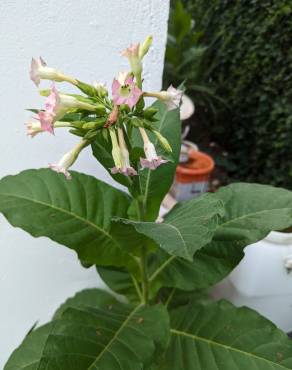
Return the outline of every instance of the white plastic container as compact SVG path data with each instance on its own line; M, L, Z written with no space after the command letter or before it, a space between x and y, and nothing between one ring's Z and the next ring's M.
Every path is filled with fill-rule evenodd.
M292 271L290 274L290 269L292 269L292 234L276 232L271 232L266 238L245 248L245 256L241 262L226 279L216 285L212 293L213 297L217 299L222 298L226 298L237 306L247 306L254 309L272 321L284 331L289 332L292 330Z

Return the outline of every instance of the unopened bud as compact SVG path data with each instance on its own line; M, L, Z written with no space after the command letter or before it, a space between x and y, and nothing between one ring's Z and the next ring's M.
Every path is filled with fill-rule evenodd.
M149 49L152 44L153 40L153 36L152 35L148 35L150 36L147 36L143 43L140 45L139 50L139 58L141 59L148 53Z
M159 142L162 147L166 152L171 153L172 151L172 149L167 139L158 132L159 131L154 130L153 132L157 138Z
M158 111L158 109L153 107L148 107L148 108L144 110L143 115L146 118L152 118Z

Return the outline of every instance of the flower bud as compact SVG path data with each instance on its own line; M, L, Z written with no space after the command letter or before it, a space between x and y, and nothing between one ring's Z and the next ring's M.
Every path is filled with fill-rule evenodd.
M100 83L95 81L94 80L93 85L97 92L97 95L102 98L106 96L108 96L108 89L107 91L106 86L104 83Z
M140 45L139 50L139 56L140 60L142 60L144 56L148 53L149 49L152 44L153 40L153 36L152 35L148 35L150 36L147 36L143 43Z
M114 129L109 129L109 131L112 143L112 155L115 165L115 167L111 169L111 172L114 173L118 173L121 169L123 165L122 155L118 142L116 135L116 133Z
M172 151L172 149L167 139L163 136L158 131L154 130L153 132L157 138L159 142L162 147L166 152L171 153Z
M149 119L153 117L158 111L158 109L153 107L149 107L147 108L143 111L143 115L145 118L149 118Z

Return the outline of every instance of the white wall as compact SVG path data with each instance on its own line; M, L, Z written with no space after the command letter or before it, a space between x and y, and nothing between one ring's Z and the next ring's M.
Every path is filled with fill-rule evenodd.
M154 34L154 46L145 61L146 88L160 89L166 36L169 0L0 0L0 115L1 134L0 143L0 177L18 172L27 168L46 167L48 162L55 161L76 142L76 138L59 131L56 136L40 135L32 140L26 137L24 123L28 116L24 109L28 107L39 107L42 101L38 96L37 90L29 79L28 72L31 57L41 55L49 64L67 73L89 82L93 80L104 81L110 86L113 77L118 71L127 69L127 61L118 55L129 43L141 40L149 33ZM34 239L22 231L11 227L0 215L0 365L1 369L12 350L18 345L29 328L38 320L42 323L50 318L52 312L66 297L83 288L95 286L100 284L94 270L84 270L80 268L73 252L45 238ZM75 169L94 175L108 181L110 177L98 166L88 150L83 152Z

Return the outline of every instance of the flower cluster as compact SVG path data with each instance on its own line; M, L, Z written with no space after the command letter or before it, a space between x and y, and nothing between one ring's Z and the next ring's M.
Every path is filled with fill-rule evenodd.
M68 170L76 160L81 150L99 138L100 134L110 140L111 146L110 152L112 157L113 167L108 169L113 174L121 174L125 176L136 176L139 170L146 168L153 170L168 160L158 155L154 144L149 137L149 133L167 154L173 151L168 142L155 127L157 109L153 107L145 108L145 97L155 98L165 103L168 110L179 108L183 92L171 86L166 91L154 92L143 91L143 81L142 77L143 69L143 59L147 53L152 43L152 37L148 36L143 43L133 44L123 51L121 55L128 58L130 67L129 71L121 72L113 81L111 89L112 99L105 85L96 82L92 84L84 83L53 68L48 67L42 58L32 60L30 74L31 80L38 86L42 80L50 80L52 84L50 90L40 90L40 94L45 97L44 109L38 110L32 110L37 114L27 124L27 133L32 137L42 132L47 132L54 134L56 128L67 127L72 134L82 137L81 141L72 149L56 164L50 164L50 168L65 175L67 179L72 178ZM131 137L133 130L137 130L143 142L144 156L137 162L131 162ZM67 82L78 88L84 94L66 94L59 91L56 87L55 82Z

